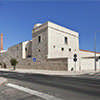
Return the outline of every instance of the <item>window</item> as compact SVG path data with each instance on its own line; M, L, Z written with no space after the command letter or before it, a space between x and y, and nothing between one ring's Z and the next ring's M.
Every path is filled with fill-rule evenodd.
M65 39L65 43L68 44L68 40L66 36Z
M40 52L40 48L38 51Z
M69 48L70 53L71 52L71 48Z
M41 36L38 36L38 41L40 44L41 40Z
M64 51L64 48L61 48L62 51Z
M52 47L55 48L55 45Z

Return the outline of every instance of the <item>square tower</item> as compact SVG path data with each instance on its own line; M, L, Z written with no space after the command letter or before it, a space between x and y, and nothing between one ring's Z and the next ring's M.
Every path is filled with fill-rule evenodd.
M36 58L36 62L41 62L42 63L46 61L47 60L48 50L48 22L43 24L41 25L42 24L38 24L34 25L34 27L32 31L32 57L35 58Z
M79 53L79 34L76 32L61 26L48 21L49 22L47 22L43 24L36 24L32 31L32 57L37 59L35 60L38 62L40 62L45 63L43 62L49 63L47 62L51 63L52 67L53 67L55 63L58 66L60 66L62 63L62 67L64 62L66 64L64 65L66 69L67 70L71 71L72 69L78 71L79 69L79 56L78 58ZM73 59L74 59L74 54L77 54L77 57L78 59L76 63L75 63Z

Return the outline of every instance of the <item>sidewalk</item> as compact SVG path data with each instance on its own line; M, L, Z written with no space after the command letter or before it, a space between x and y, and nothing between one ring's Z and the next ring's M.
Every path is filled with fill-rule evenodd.
M39 74L52 75L59 75L63 76L74 75L79 75L86 74L90 73L90 74L98 72L100 72L100 71L95 71L97 72L93 71L89 71L77 72L61 71L57 71L45 70L40 70L36 69L38 70L34 69L18 69L14 70L10 69L1 69L0 67L0 71L8 71L12 72L25 73L30 73Z
M7 79L2 77L0 77L0 86L7 83Z

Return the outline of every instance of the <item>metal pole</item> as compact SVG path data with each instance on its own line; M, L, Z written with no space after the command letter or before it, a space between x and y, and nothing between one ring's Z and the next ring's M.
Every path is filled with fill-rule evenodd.
M75 63L75 73L76 71L76 61Z
M96 31L95 33L95 72L96 70Z
M99 70L100 68L100 58L99 60Z

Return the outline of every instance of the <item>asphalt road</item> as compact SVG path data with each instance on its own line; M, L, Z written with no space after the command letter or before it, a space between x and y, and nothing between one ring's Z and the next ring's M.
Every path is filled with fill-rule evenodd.
M81 77L68 77L52 76L37 74L27 74L23 73L9 72L0 71L0 77L4 77L8 79L8 83L9 83L20 86L25 87L25 88L33 90L40 92L38 93L43 93L43 95L37 96L35 92L33 91L33 94L27 92L11 87L4 85L0 87L0 100L44 100L46 99L41 97L45 96L44 94L51 96L53 96L53 99L50 100L54 100L87 100L100 100L100 79L93 79Z

